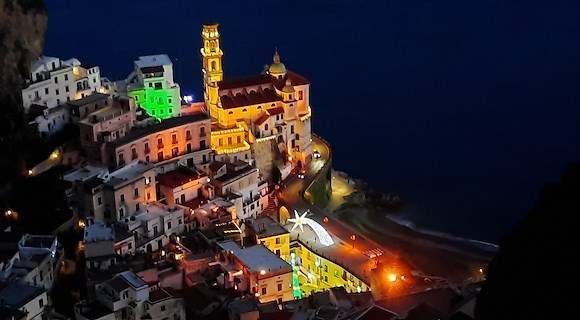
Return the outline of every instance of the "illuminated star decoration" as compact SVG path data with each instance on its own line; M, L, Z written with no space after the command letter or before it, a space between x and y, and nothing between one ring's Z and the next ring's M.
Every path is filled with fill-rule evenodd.
M296 210L294 210L295 216L295 218L291 218L287 219L288 221L293 222L294 222L294 224L291 230L293 232L296 227L300 227L301 231L304 232L303 224L308 221L306 221L306 216L308 212L309 211L304 212L301 217Z

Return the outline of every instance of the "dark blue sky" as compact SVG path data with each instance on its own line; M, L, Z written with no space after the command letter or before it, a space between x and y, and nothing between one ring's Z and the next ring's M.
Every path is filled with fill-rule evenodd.
M556 181L565 165L580 158L580 23L580 1L372 1L308 0L288 1L109 1L82 1L46 0L49 11L49 28L46 35L46 54L63 58L76 57L83 62L99 64L103 75L116 79L126 76L132 70L132 61L140 55L166 53L173 59L176 78L185 93L199 93L201 84L199 49L201 24L212 20L220 23L226 78L260 73L264 64L270 62L274 47L278 49L286 66L311 79L313 129L333 144L335 167L367 181L377 189L398 194L408 203L405 216L427 227L494 242L530 209L542 183Z

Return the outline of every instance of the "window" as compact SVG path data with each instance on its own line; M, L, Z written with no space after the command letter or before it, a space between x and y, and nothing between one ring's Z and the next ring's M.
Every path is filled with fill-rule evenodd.
M167 224L167 228L170 229L172 228L172 224L170 220Z
M290 130L291 132L289 133L294 134L294 125L291 125L290 129L292 130Z
M191 133L188 129L186 132L186 140L191 140Z
M172 114L172 108L169 108L168 111L169 114Z
M276 238L275 240L276 244L280 244L281 243L281 239L280 238Z
M140 211L140 205L138 202L135 206L135 210L138 211Z
M134 196L137 197L139 196L139 190L140 189L136 188L134 190Z
M201 127L200 130L200 137L205 137L206 135L205 131L205 127Z
M247 112L247 109L245 108L241 111L243 112Z
M178 156L179 152L177 147L176 147L172 149L172 156L174 157Z
M241 137L239 136L237 136L237 144L241 144Z
M132 249L132 244L130 241L128 244L128 249Z
M220 138L218 141L218 145L221 146L223 145L223 139Z
M187 145L187 151L188 153L192 152L191 144L189 142Z
M175 202L176 204L180 204L179 199L180 198L175 198Z
M55 76L54 81L55 84L58 84L58 76Z
M324 271L327 272L328 272L328 265L325 265L324 267Z
M64 76L64 80L67 81L68 81L68 74L65 74Z
M150 200L151 198L151 193L149 192L147 192L147 200Z
M228 145L231 145L232 143L232 137L228 137Z
M205 149L206 147L206 142L205 140L201 140L200 143L200 149Z
M49 89L47 88L45 88L45 94L49 94Z
M43 308L44 306L44 302L42 298L40 299L39 300L39 308Z
M303 100L303 92L301 89L298 93L298 98L299 100Z
M151 177L145 177L145 185L150 185L151 183Z
M267 291L267 289L268 288L264 287L262 289L262 295L266 295Z
M145 142L144 145L144 151L147 155L150 151L148 142Z
M59 95L59 89L55 89L55 94L58 95Z
M181 225L182 223L182 219L180 219L182 218L178 219L178 225Z
M268 124L265 124L264 130L265 129L267 131L269 129Z
M155 89L162 89L162 83L160 82L156 82L155 85Z
M146 163L147 162L150 162L150 158L148 154L145 158Z
M102 205L102 198L100 197L97 198L98 205Z
M165 306L161 306L161 311L165 311L166 309L166 307Z
M149 87L153 87L153 83L149 83Z
M120 201L122 202L126 201L125 200L124 194L121 194L120 197Z
M137 158L138 157L137 152L135 148L132 148L132 158L133 160Z
M277 286L278 291L282 291L282 283L278 283Z
M124 157L122 153L118 154L118 164L119 166L123 166L125 164Z
M65 86L65 92L69 92L69 86L67 86L69 85Z
M159 112L162 116L164 113L164 109L160 109L160 112Z
M172 143L175 144L179 141L177 141L177 136L176 134L172 134Z
M161 152L158 152L158 162L163 161L164 157L163 151L159 151Z
M168 98L168 103L172 103L172 99L170 98Z
M162 138L158 138L158 148L162 148L164 147L163 143L163 139Z
M41 269L39 272L39 275L40 281L43 281L43 274Z

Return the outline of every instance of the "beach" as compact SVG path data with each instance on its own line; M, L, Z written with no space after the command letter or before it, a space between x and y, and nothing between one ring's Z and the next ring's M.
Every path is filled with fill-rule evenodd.
M495 254L497 249L495 245L431 231L416 230L389 217L389 213L382 207L368 201L361 200L364 187L364 183L350 178L346 173L333 171L333 192L329 203L326 209L336 218L361 232L375 242L383 244L404 260L409 263L421 274L434 278L443 278L454 285L458 285L481 280L488 264Z

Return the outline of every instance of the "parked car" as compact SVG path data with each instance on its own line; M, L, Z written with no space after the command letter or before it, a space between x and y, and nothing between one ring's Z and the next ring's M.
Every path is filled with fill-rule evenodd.
M313 153L313 157L317 159L321 158L321 155L319 151L317 150L316 149Z

